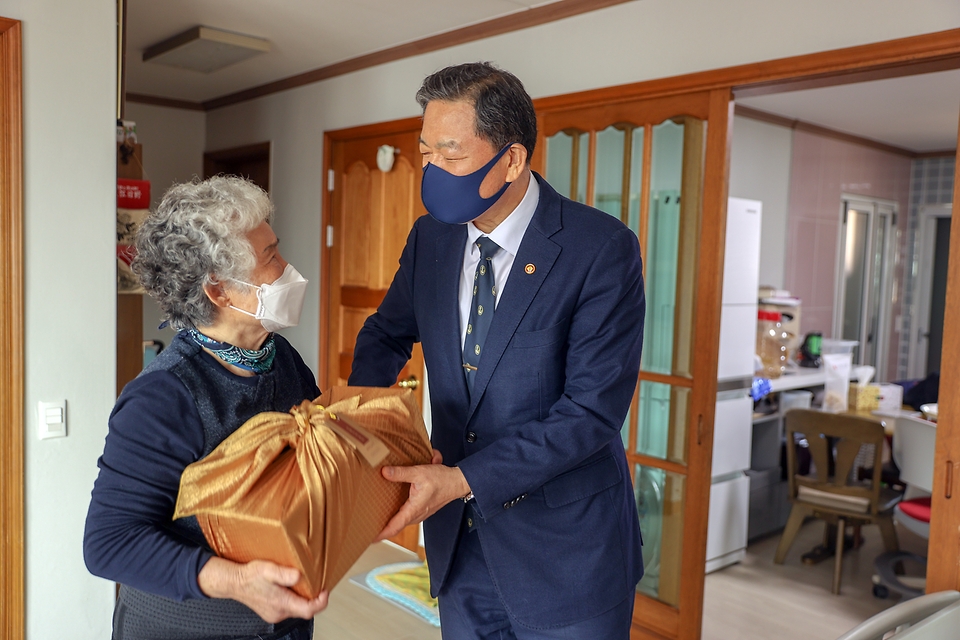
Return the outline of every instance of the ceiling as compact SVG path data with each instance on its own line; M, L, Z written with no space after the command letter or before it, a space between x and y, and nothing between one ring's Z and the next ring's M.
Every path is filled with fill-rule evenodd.
M266 0L127 0L127 92L195 103L201 103L341 62L471 25L558 2L552 0ZM738 104L921 153L956 148L960 110L960 70L737 99ZM269 52L208 74L141 61L143 49L199 25L265 38L273 45Z
M766 112L878 141L918 153L956 149L960 116L960 69L934 73L737 99L737 103Z
M543 5L552 4L558 0L269 0L127 0L126 87L128 92L196 102L202 102L370 53ZM272 43L271 51L209 74L179 69L141 60L144 49L196 26L205 26L266 39Z

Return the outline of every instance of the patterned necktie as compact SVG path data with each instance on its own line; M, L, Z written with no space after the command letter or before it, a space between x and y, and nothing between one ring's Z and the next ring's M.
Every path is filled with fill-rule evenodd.
M492 259L500 248L494 241L487 237L483 236L477 239L476 244L480 250L480 259L476 270L472 301L466 332L463 351L463 365L469 390L472 394L474 381L481 356L481 351L492 321L496 302L496 284Z

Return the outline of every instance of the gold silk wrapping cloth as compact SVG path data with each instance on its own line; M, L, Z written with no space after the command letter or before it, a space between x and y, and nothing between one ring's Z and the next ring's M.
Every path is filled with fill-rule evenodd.
M300 570L302 578L292 589L308 599L335 587L407 499L410 485L386 481L380 473L381 466L428 464L433 454L419 407L410 390L357 387L333 387L314 402L306 401L288 413L265 412L252 417L203 459L188 466L182 475L174 518L195 515L211 548L220 556L241 563L262 559Z

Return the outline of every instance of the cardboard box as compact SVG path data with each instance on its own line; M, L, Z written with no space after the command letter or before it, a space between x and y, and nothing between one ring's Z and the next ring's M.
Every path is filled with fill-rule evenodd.
M880 385L871 383L867 385L862 386L856 383L850 383L848 397L848 409L858 411L872 411L878 409L881 394Z
M878 384L879 388L879 394L878 409L884 411L898 411L902 409L903 394L904 388L897 384L886 383Z

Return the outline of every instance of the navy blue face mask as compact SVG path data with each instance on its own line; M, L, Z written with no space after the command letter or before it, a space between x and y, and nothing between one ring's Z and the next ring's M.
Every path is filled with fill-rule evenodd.
M429 163L424 166L421 187L421 197L426 210L436 219L447 224L464 224L477 218L490 208L503 194L511 183L507 181L497 193L488 198L481 197L479 193L480 186L490 169L499 161L512 145L508 144L502 149L484 166L465 176L456 176L435 165Z

